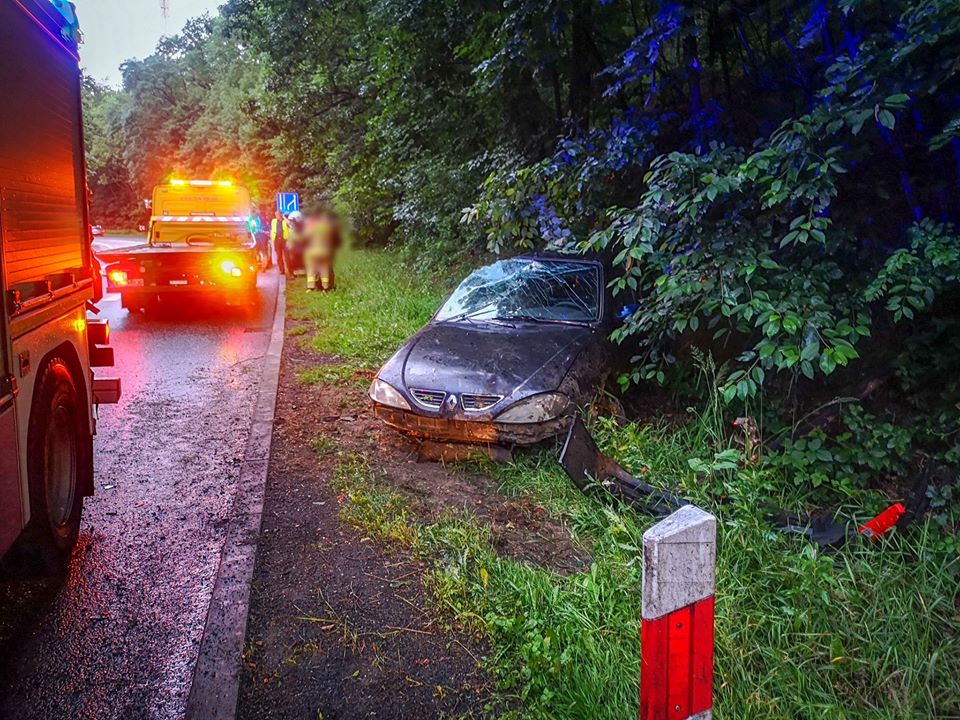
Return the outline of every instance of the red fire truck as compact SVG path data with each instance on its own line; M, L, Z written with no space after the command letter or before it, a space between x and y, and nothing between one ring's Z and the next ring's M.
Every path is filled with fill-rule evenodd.
M0 105L0 289L4 303L0 313L0 555L5 554L19 537L41 562L63 560L77 540L84 497L93 493L93 443L96 403L117 402L120 391L119 379L94 378L91 368L114 365L107 323L87 319L103 289L90 244L81 113L81 83L77 47L79 32L73 6L65 0L0 0L0 86L5 97Z

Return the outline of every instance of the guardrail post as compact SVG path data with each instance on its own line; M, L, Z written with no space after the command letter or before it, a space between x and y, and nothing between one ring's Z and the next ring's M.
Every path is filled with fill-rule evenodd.
M690 504L681 508L645 532L643 538L643 568L640 699L640 720L709 720L712 716L716 539L716 517Z

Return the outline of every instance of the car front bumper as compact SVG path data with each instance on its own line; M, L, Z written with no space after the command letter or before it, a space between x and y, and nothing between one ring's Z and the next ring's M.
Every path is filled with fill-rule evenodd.
M422 415L412 412L375 403L375 413L378 418L407 436L431 441L477 444L516 445L532 445L560 434L566 430L572 416L566 415L539 423L523 424L501 423L488 420L467 420L460 418L446 418Z

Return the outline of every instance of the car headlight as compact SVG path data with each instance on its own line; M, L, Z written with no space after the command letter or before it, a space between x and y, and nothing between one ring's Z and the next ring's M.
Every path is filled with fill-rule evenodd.
M530 397L516 403L495 418L496 422L516 424L537 423L551 420L561 415L569 405L569 398L561 393L544 393Z
M386 406L409 410L411 409L410 405L400 392L389 384L376 377L371 385L369 392L369 396L373 401Z

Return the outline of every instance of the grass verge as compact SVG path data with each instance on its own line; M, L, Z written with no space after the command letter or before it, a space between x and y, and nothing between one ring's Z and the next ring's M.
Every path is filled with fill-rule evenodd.
M827 554L798 539L775 533L765 518L768 506L785 507L800 501L780 471L761 465L729 462L739 451L723 444L724 431L714 416L692 414L683 426L623 425L600 419L593 429L604 449L634 470L689 496L719 517L715 711L718 718L752 719L839 718L960 718L960 562L932 522L877 542L853 541L840 551ZM484 465L506 495L523 497L560 516L593 555L589 570L566 576L498 555L486 525L465 512L450 513L429 524L414 517L403 498L377 477L376 458L340 455L335 484L344 499L342 515L374 539L403 546L429 561L428 589L449 620L486 635L493 649L486 661L517 718L636 718L639 665L640 553L643 532L654 521L629 509L604 505L572 488L550 451L529 452L510 465ZM332 382L374 368L430 316L441 296L435 285L417 283L389 253L352 252L344 257L338 273L339 292L320 296L293 295L289 301L294 316L315 323L316 332L307 334L316 350L338 357L345 368ZM875 498L863 494L861 505L875 504Z
M319 366L300 379L310 383L339 383L376 370L402 342L427 321L443 298L443 284L413 274L400 261L396 254L382 251L347 251L342 254L337 266L337 291L332 293L308 293L293 291L288 295L288 310L290 317L313 324L308 341L313 349L337 361L333 363Z

